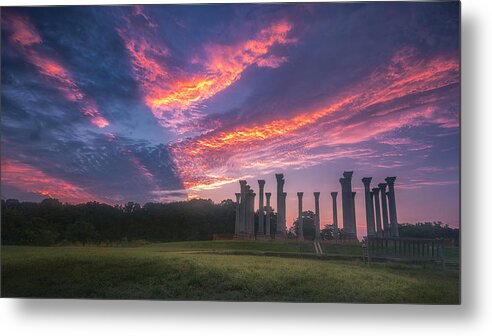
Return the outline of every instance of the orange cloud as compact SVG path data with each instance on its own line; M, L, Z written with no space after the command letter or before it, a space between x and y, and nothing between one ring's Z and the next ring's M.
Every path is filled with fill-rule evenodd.
M257 170L262 158L270 167L295 166L303 165L307 150L323 145L334 145L353 144L368 140L389 131L408 125L418 126L424 122L438 124L442 127L456 127L457 123L456 118L441 114L431 105L442 99L432 91L459 82L459 61L451 56L445 55L429 59L419 59L411 49L405 49L396 54L388 65L375 70L372 75L338 94L324 107L305 111L289 119L277 119L261 124L241 125L231 130L217 131L195 138L180 142L171 147L171 153L186 188L207 185L218 185L235 177L234 173L249 166ZM345 122L370 108L379 110L358 121ZM397 107L389 104L401 98L414 95L420 93L426 94L409 102L397 103ZM264 157L260 156L267 148L268 152ZM284 156L279 162L275 162L279 156Z
M43 195L47 197L60 199L60 200L75 204L93 201L104 202L97 197L87 192L82 188L58 178L54 178L49 176L42 171L16 160L2 160L1 169L2 167L2 174L1 179L3 184L13 186L24 191Z
M11 30L10 41L17 46L28 62L34 65L41 74L54 81L58 90L64 93L67 100L81 104L81 111L94 125L100 128L106 127L110 124L100 113L95 103L84 94L79 88L76 83L67 70L57 61L39 52L36 46L42 43L42 39L33 26L26 17L15 15L8 15L4 20L4 24Z
M277 57L269 54L274 45L280 45L297 42L287 36L292 26L286 22L279 22L262 29L254 38L231 45L215 44L209 44L204 47L205 56L196 58L190 61L202 68L194 73L189 73L181 69L166 66L169 52L152 32L156 25L146 16L148 24L146 30L135 34L130 18L125 19L128 27L118 30L131 57L133 69L140 84L144 97L145 102L162 126L174 129L178 134L193 130L192 120L200 119L203 115L196 110L199 104L225 89L241 78L241 75L246 68L254 64L263 67L278 67L287 60L283 57ZM143 15L142 10L134 12L134 16Z

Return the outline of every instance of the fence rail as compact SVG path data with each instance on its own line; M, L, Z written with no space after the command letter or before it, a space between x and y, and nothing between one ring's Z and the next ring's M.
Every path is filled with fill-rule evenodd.
M373 258L391 258L409 260L424 260L444 262L444 240L442 239L405 238L382 238L368 237L367 242L367 257L369 262Z

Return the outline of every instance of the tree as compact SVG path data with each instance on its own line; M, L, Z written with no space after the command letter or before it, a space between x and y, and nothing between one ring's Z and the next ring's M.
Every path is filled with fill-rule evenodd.
M303 235L305 239L309 239L314 240L315 234L315 228L314 221L315 215L313 211L307 210L309 211L304 211L302 212L303 222ZM298 236L299 225L299 221L297 218L289 229L289 233L294 236Z
M98 236L94 228L93 224L86 221L76 221L76 222L69 224L66 229L65 234L66 239L72 242L79 242L84 245L89 242L94 242Z

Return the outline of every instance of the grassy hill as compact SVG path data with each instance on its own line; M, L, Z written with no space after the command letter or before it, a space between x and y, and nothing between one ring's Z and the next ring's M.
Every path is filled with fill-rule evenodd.
M2 297L40 297L132 299L195 300L342 302L411 303L444 303L451 304L459 302L459 272L426 265L411 265L396 263L372 263L370 267L358 260L323 260L306 258L315 252L311 244L234 241L209 241L156 244L136 247L24 247L2 246ZM324 245L325 253L330 256L361 256L360 247L347 245Z

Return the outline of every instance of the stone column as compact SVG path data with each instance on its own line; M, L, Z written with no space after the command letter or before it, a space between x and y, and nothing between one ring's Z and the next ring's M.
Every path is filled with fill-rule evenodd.
M270 221L271 219L271 207L270 202L271 194L272 193L269 192L265 193L266 197L266 214L265 233L268 239L270 239L271 235Z
M337 208L337 204L336 200L338 192L331 192L332 200L332 204L333 224L333 235L335 240L338 240L338 225Z
M370 185L372 178L370 177L363 177L362 181L364 185L365 195L366 220L367 232L367 236L372 238L375 234L374 215L373 210L374 212L374 210L371 197Z
M396 203L395 195L394 184L396 177L388 177L384 180L387 182L389 191L388 192L389 213L390 221L390 226L391 236L394 237L399 237L399 231L397 218Z
M297 193L298 199L298 239L299 241L303 241L304 240L303 229L303 218L302 211L303 213L302 206L302 202L303 192L299 192Z
M386 237L390 237L390 230L388 218L388 212L386 194L386 188L387 184L385 183L379 183L378 186L380 190L381 196L381 207L382 213L383 231L383 235L386 239Z
M243 180L239 180L240 185L241 201L240 206L239 217L239 232L244 234L245 230L246 212L246 189L247 181Z
M352 192L352 186L351 182L353 173L352 171L345 171L343 174L343 179L339 180L342 184L342 204L343 216L344 224L343 222L344 234L344 238L351 240L357 240L356 231L355 210L354 196Z
M283 192L282 201L282 209L283 213L282 216L282 231L284 236L286 237L286 219L287 221L286 214L286 201L287 193L285 192Z
M235 193L236 199L236 204L235 223L235 235L238 235L240 232L240 207L241 193Z
M378 238L382 238L383 236L383 232L381 222L381 211L379 199L379 193L380 189L378 188L373 188L372 191L373 191L374 199L375 219L376 221L376 233Z
M248 234L249 233L249 229L251 217L250 209L251 207L250 202L251 204L251 191L249 185L246 185L245 188L245 215L244 230L244 234Z
M283 187L284 183L283 174L275 174L275 175L277 182L277 218L276 233L276 238L282 238L284 235L284 231L282 230L283 218L282 219L283 213L282 207L283 201Z
M315 202L315 224L314 222L315 228L315 238L314 236L315 241L319 241L320 239L320 219L319 200L320 192L314 192Z
M258 180L259 188L259 216L258 229L258 233L259 235L263 235L265 231L264 230L264 190L265 180Z
M355 204L355 200L356 192L352 192L352 209L353 227L353 239L357 240L357 238L356 231L357 233L356 226L356 219Z
M255 234L255 208L254 206L255 202L255 198L256 194L252 191L251 192L251 199L252 197L251 204L251 221L249 234L251 235L251 238L254 238Z

